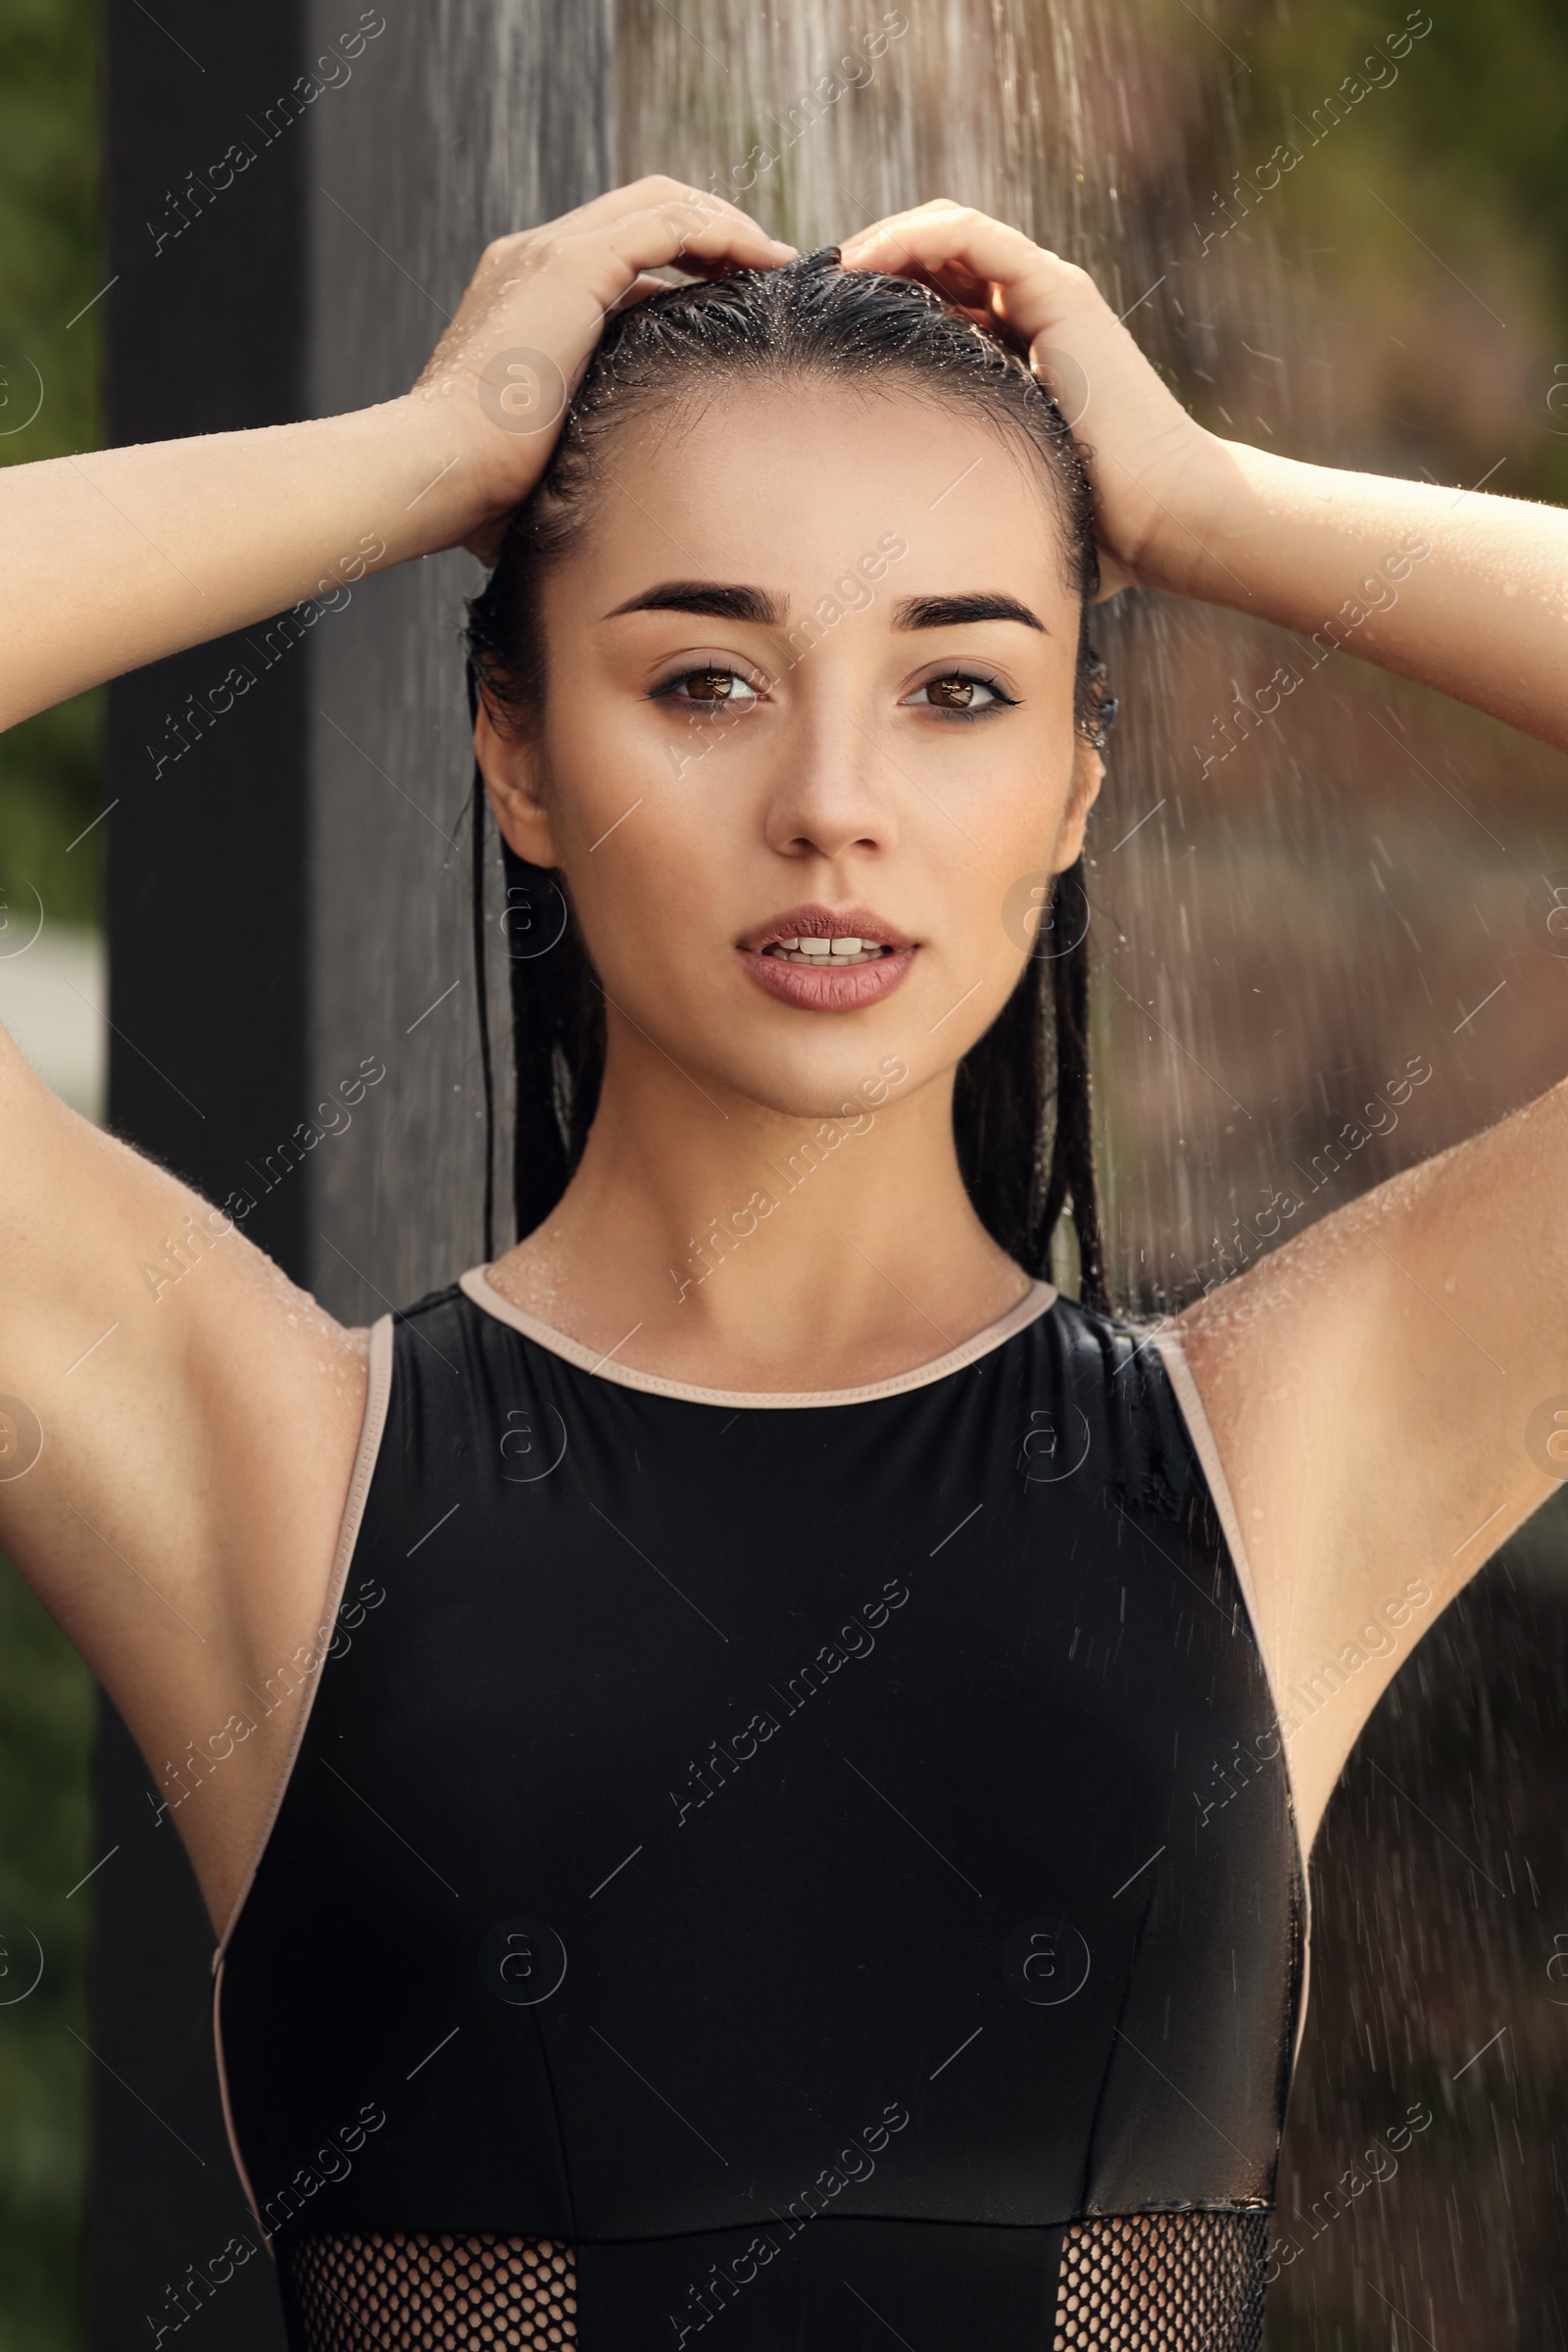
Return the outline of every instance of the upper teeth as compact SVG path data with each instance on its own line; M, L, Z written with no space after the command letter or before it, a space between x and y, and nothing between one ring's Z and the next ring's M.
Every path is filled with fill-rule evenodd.
M796 960L823 960L830 956L844 960L879 956L885 952L882 944L851 936L828 937L806 935L772 941L767 952Z

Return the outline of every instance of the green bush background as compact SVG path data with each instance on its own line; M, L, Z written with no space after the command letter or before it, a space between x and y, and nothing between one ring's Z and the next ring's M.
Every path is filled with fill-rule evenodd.
M6 2352L74 2352L81 2342L87 2124L86 1968L92 1889L67 1895L91 1866L89 1785L94 1690L87 1670L9 1564L0 1557L0 1930L7 1933L0 1996L30 1974L28 1927L47 1953L43 1981L26 2000L0 2008L0 2344ZM96 446L101 437L102 303L68 324L103 286L99 218L98 15L90 0L0 0L0 464L60 457ZM103 829L67 851L101 808L103 695L85 694L0 736L0 884L39 891L51 919L83 924L97 920L101 891ZM16 431L36 401L40 374L45 395L35 421Z
M0 464L58 458L99 445L103 303L76 317L104 284L99 220L98 13L89 0L0 0ZM99 910L103 848L102 828L68 854L68 846L101 809L103 696L92 692L0 735L0 879L38 889L53 920L91 922ZM39 374L45 395L36 420L17 432L37 399Z

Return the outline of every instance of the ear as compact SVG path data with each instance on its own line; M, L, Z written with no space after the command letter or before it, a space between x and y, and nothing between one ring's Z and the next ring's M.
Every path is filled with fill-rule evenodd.
M1075 738L1075 753L1069 796L1063 812L1053 862L1056 872L1064 871L1075 862L1082 851L1087 818L1103 782L1104 766L1102 756L1080 735Z
M490 803L503 837L516 855L534 865L551 868L559 864L548 808L542 790L543 762L536 730L530 725L503 731L495 722L481 693L474 728L474 755L486 783Z

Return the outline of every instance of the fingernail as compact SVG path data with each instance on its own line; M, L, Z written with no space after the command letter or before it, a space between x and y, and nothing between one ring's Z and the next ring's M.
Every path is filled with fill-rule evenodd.
M798 258L798 249L791 244L775 238L770 240L774 250L787 258Z

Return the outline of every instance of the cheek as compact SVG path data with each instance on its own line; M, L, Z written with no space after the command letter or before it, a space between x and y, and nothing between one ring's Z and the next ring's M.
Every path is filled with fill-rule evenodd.
M974 874L962 877L961 909L968 950L977 970L985 968L988 985L977 997L978 1036L1004 1001L1025 962L1075 943L1085 913L1081 894L1063 893L1059 887L1060 839L1073 779L1073 751L1055 738L1026 746L988 778L984 806L971 803L963 820L980 847L978 858L961 841Z
M687 957L699 960L716 929L726 935L734 926L740 878L757 831L754 796L727 762L725 733L703 726L650 727L640 707L629 716L592 718L577 713L550 731L546 784L557 846L585 937L608 987L615 974L633 987L638 970L648 971L648 945L658 943L661 986L670 986Z
M559 847L564 863L597 857L610 828L623 823L646 843L650 832L699 835L705 818L725 809L736 798L737 764L730 754L746 747L749 714L718 718L677 702L653 703L618 684L588 692L551 713L546 736L547 786Z
M576 872L617 819L640 800L646 808L675 773L671 765L661 775L650 757L651 741L631 726L618 698L587 692L554 696L549 708L544 742L544 788L559 855L574 879L585 885L588 871Z
M1032 732L1009 745L993 769L983 775L964 814L964 823L979 843L996 893L1003 898L1025 875L1051 874L1074 791L1075 744L1069 725Z

